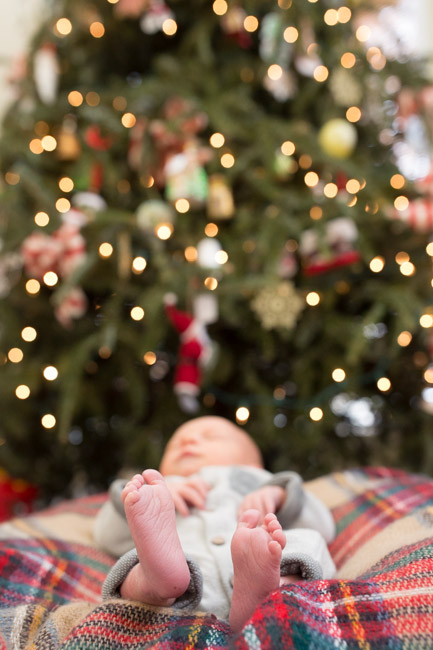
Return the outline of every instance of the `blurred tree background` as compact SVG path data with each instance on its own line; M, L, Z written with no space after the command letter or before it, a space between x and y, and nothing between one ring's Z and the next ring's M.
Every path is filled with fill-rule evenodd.
M432 473L432 269L431 128L433 100L421 63L408 58L399 39L382 27L383 3L350 0L56 0L32 42L28 56L15 71L17 98L5 116L1 141L0 372L0 466L4 475L34 484L43 498L105 488L121 467L156 466L166 439L183 420L203 414L221 414L246 427L260 444L270 470L293 468L307 478L346 467L381 464Z

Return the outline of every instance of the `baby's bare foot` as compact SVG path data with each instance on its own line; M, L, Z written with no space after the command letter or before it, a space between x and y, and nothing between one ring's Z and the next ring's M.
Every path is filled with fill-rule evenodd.
M190 580L189 569L177 535L174 502L161 474L157 471L151 469L136 475L127 484L122 493L123 504L133 540L138 554L139 562L130 572L121 587L121 595L126 598L136 600L155 605L169 605L186 591Z
M256 510L247 510L241 517L236 531L232 539L231 548L234 571L234 580L232 602L230 613L230 625L235 632L239 631L263 599L270 593L279 587L281 554L286 542L284 533L275 515L270 513L265 517L263 525L257 526L261 514Z

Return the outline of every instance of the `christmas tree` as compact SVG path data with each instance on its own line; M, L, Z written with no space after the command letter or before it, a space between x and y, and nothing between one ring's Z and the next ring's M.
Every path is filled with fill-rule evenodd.
M428 194L430 93L424 89L419 64L407 60L394 48L390 53L374 32L376 6L357 0L240 0L58 0L34 39L26 62L16 79L17 99L4 120L1 149L1 382L0 466L11 475L36 483L44 495L72 494L79 487L103 489L121 467L156 466L166 438L184 419L201 414L221 414L245 426L260 444L270 470L293 468L307 477L354 465L383 464L433 472L430 438L433 371L431 348L431 199Z

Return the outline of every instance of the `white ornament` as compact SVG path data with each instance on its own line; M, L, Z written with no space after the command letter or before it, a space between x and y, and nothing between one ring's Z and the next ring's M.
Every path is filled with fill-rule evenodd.
M55 46L48 43L40 48L34 55L33 74L37 92L42 102L49 105L54 104L57 98L59 73L60 71Z
M218 310L218 302L216 296L212 293L208 292L206 293L201 293L194 297L193 304L193 310L195 318L206 325L217 322L219 313Z
M220 264L218 262L216 256L222 249L221 245L217 239L211 238L205 238L198 243L197 248L197 261L199 265L203 268L219 268Z

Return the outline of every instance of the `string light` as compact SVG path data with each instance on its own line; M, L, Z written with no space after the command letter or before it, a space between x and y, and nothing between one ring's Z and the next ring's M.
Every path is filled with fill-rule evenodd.
M315 306L319 305L320 301L320 295L316 292L313 291L308 293L305 299L307 304L310 306Z
M226 153L221 156L220 162L223 167L228 169L229 168L233 167L235 163L235 157L230 153Z
M32 154L39 155L44 151L41 140L37 138L33 138L29 143L29 148Z
M346 377L346 375L345 371L341 368L337 368L333 370L332 374L332 378L335 382L340 383L344 381Z
M226 1L227 0L215 0L212 7L215 14L219 16L221 16L225 14L228 10L228 5Z
M60 190L64 192L70 192L72 191L74 187L74 183L72 179L68 177L63 177L59 180L58 184Z
M30 395L31 392L29 387L24 384L20 384L15 390L15 394L17 398L23 400L27 399Z
M313 73L314 79L318 82L323 82L327 80L329 75L329 71L327 67L323 65L318 65L315 69Z
M379 273L384 269L385 265L385 261L383 257L379 256L375 257L371 261L369 266L371 271L375 273Z
M207 237L214 237L218 234L219 230L218 226L214 223L210 222L205 226L204 231Z
M218 281L215 277L209 276L210 277L206 277L204 281L204 285L208 290L213 291L217 289L218 285Z
M433 384L433 367L430 367L426 369L424 373L424 378L427 383L432 384Z
M20 181L20 176L18 173L9 171L5 173L5 182L9 185L13 186L18 184Z
M306 154L302 154L299 159L299 166L303 169L307 169L311 167L312 163L312 158L310 155Z
M60 197L56 202L55 206L58 212L64 214L68 212L71 208L71 203L67 198L63 197Z
M184 253L185 259L190 263L196 262L198 258L198 252L196 247L192 246L188 246L185 250Z
M58 375L58 371L56 367L52 366L48 366L44 368L43 373L44 378L48 381L53 381L57 379Z
M310 419L315 422L321 421L323 417L323 413L322 409L318 407L315 407L310 410L309 415Z
M251 33L256 31L257 30L259 26L259 22L256 16L250 15L244 19L244 20L243 24L246 31Z
M110 347L105 345L106 346L101 346L98 350L98 355L99 355L101 359L108 359L111 357L112 353L112 351Z
M149 351L144 354L143 359L146 364L151 366L155 364L157 360L157 356L153 351Z
M162 240L168 240L171 236L174 230L172 224L168 223L160 223L155 229L155 233L158 238Z
M409 346L412 340L412 334L408 331L402 331L397 338L397 342L401 347L405 347Z
M229 257L227 252L223 250L219 250L215 255L215 260L218 264L222 265L227 263Z
M50 220L50 219L47 213L43 212L38 212L34 217L34 223L40 227L44 227L48 225Z
M391 177L390 181L390 185L395 189L401 189L405 186L406 182L406 180L403 175L399 174L395 174Z
M284 31L283 36L284 40L288 43L293 43L297 41L299 37L299 31L293 26L288 26Z
M90 24L89 28L90 34L95 38L100 38L104 36L105 32L105 28L103 24L99 21L96 21Z
M334 183L328 183L324 186L323 191L324 195L328 198L334 198L337 196L338 192L338 186Z
M72 30L72 25L71 21L67 18L65 17L61 17L63 18L58 19L55 25L55 29L60 36L64 37L70 34Z
M21 331L21 336L24 341L29 342L33 342L37 337L37 332L35 328L28 326Z
M130 313L131 319L135 321L139 321L143 319L145 315L145 312L143 308L139 306L135 306L131 309Z
M51 152L55 150L57 146L57 142L55 138L54 137L50 135L46 135L41 139L41 143L44 150L48 152Z
M247 422L250 416L250 412L248 408L243 406L237 409L235 414L236 420L238 424L243 424Z
M100 102L100 98L99 94L94 91L90 91L86 94L85 98L86 102L89 106L94 107L98 106Z
M180 198L175 201L175 208L179 213L183 214L188 212L190 208L190 204L188 200L184 198Z
M176 33L178 28L177 24L175 20L171 18L166 18L168 19L165 19L162 25L162 30L166 36L172 36Z
M56 423L56 419L54 415L52 414L45 414L41 419L41 423L44 428L47 429L51 429L55 427Z
M349 179L346 184L346 191L350 194L355 194L360 191L361 186L359 181L356 179Z
M433 257L433 242L430 242L426 247L426 251L429 256Z
M433 316L430 314L424 314L420 317L419 322L421 326L422 327L426 329L433 327Z
M310 210L310 215L311 219L316 220L320 220L323 216L323 211L321 207L319 206L313 206Z
M31 279L26 282L26 290L28 294L32 295L36 295L38 294L40 290L40 286L41 286L38 280L34 279Z
M136 116L133 114L129 112L122 114L121 122L122 124L125 128L131 128L135 126L136 122Z
M356 106L352 106L347 109L346 113L346 117L349 122L354 123L359 122L362 116L362 112L360 108Z
M20 348L14 347L9 350L7 355L10 362L15 363L19 363L23 360L24 356L23 352Z
M382 377L378 379L377 384L378 389L382 392L387 392L390 390L391 386L391 381L386 377Z
M288 140L284 141L281 145L281 151L283 155L290 156L294 154L296 149L295 145L292 141Z
M324 22L329 26L335 26L338 22L338 14L337 10L333 9L329 9L325 12L324 17Z
M209 141L212 147L217 148L221 148L225 143L225 138L223 134L218 132L215 132L210 136Z
M71 106L76 107L78 107L83 104L84 98L81 92L74 90L75 91L70 91L68 95L68 101Z
M127 105L127 101L125 97L121 96L117 96L113 99L112 104L114 109L118 111L123 112L126 110Z
M283 70L281 66L277 64L274 64L270 65L267 71L267 75L271 80L275 81L279 80L282 76L283 74Z
M43 281L46 286L51 287L55 286L58 282L59 279L57 274L53 271L49 271L45 273L43 277Z
M343 6L337 10L338 20L340 23L344 24L349 22L352 16L352 13L349 7Z
M345 52L341 57L340 62L343 67L347 69L350 69L354 67L356 63L356 57L353 53L349 52Z
M104 258L108 258L112 255L114 250L112 245L108 242L103 242L99 247L99 255Z
M319 182L319 177L317 173L312 171L310 171L305 175L304 180L305 184L309 187L311 188L316 186Z
M416 271L416 269L413 263L409 262L403 262L400 267L400 271L403 275L408 277L414 275Z
M367 41L368 41L371 36L371 29L366 25L361 25L356 31L355 35L356 35L357 40L363 43Z
M133 273L138 274L142 273L145 269L147 265L147 262L145 258L141 256L137 256L139 257L134 258L132 262L132 269Z

